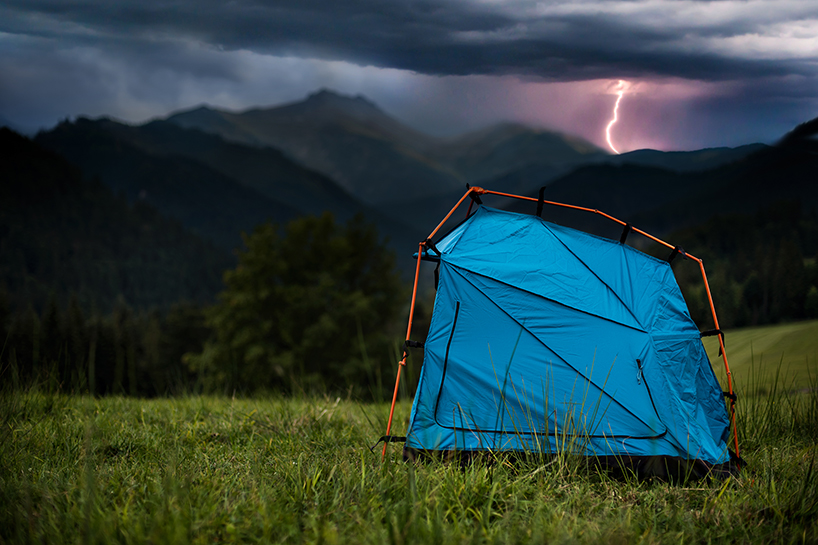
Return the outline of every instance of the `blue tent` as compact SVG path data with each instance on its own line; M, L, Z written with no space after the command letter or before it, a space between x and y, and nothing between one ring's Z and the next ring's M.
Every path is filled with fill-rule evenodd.
M562 450L593 456L626 459L660 458L702 462L709 467L729 462L728 442L730 422L720 388L668 261L657 260L627 245L543 221L540 217L482 207L437 243L425 249L422 258L438 262L439 278L431 325L425 345L423 365L407 431L405 453L435 452L516 451L553 453Z

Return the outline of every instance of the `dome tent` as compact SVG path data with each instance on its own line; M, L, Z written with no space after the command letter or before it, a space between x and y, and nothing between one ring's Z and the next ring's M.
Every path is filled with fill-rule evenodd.
M723 394L668 262L678 254L700 261L676 248L667 262L653 258L623 243L631 226L626 225L619 242L550 223L538 217L544 201L540 198L537 215L519 214L481 206L436 244L431 237L420 245L419 258L436 263L437 291L421 372L405 440L405 456L411 459L422 453L444 454L506 451L550 453L566 450L614 465L625 464L644 476L678 471L702 475L713 469L729 468L738 455L729 452L730 417L722 395L728 396L734 416L732 386ZM492 192L471 187L466 195L480 203L478 195ZM406 346L419 344L408 340L411 329L411 313Z

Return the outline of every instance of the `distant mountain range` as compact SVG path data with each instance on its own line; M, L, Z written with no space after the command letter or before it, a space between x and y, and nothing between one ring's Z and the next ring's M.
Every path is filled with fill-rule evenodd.
M346 221L359 212L378 225L380 233L388 237L396 247L414 246L418 236L388 213L365 205L326 176L301 166L273 148L241 145L195 129L184 129L165 121L155 121L139 126L131 126L104 118L95 120L81 118L73 122L63 122L50 131L38 133L35 142L64 156L90 177L97 177L117 193L123 193L130 202L144 202L182 223L196 233L229 250L241 245L240 232L251 232L254 226L267 221L281 225L301 215L332 212L337 220Z
M733 149L706 150L684 153L663 153L645 150L622 155L604 164L585 165L549 183L545 191L545 199L601 210L656 234L662 235L701 223L718 214L742 213L752 214L778 201L798 202L805 211L814 211L818 205L818 142L815 137L818 124L812 123L811 131L801 128L786 136L775 146L752 145ZM561 209L549 208L544 216L558 223L564 223L614 238L611 223L591 216ZM520 193L533 197L539 193L535 183ZM707 168L696 170L689 167L704 158ZM525 210L525 205L514 203L505 205L510 209ZM727 161L713 160L711 153ZM668 168L676 162L676 170ZM691 161L685 166L685 158Z
M132 127L104 119L92 120L81 118L74 122L63 122L50 131L39 133L34 139L37 144L60 154L82 170L87 177L99 179L116 193L124 195L130 202L144 202L154 207L165 215L176 219L194 232L229 250L240 244L239 232L252 230L255 225L270 219L286 221L297 216L299 211L278 200L268 198L256 189L241 184L231 177L205 163L179 153L169 153L158 148L168 140L164 134L154 134L151 140L151 129L147 127ZM183 138L178 143L191 142Z
M500 184L503 190L521 190L533 180L543 185L581 165L600 162L641 164L681 171L706 169L740 158L758 149L761 145L673 153L645 150L614 156L580 138L512 123L503 123L450 139L435 138L411 129L388 115L364 97L347 97L324 89L297 103L272 108L230 112L204 106L170 115L166 121L185 128L193 128L218 135L230 141L257 147L269 146L282 151L292 160L326 175L364 203L371 205L404 205L408 202L427 203L438 197L449 200L470 185Z
M418 229L418 233L428 232L462 194L466 185L484 185L501 191L520 193L547 184L581 166L591 164L630 164L661 168L674 172L701 171L740 159L767 146L756 144L734 148L718 148L687 152L666 152L643 150L615 156L577 137L511 123L503 123L450 139L440 139L423 134L400 123L363 97L347 97L323 89L299 103L264 109L253 109L237 113L206 107L175 113L167 118L168 122L187 128L194 128L220 136L229 141L256 147L269 146L280 150L293 161L322 173L340 185L359 201L385 211L402 210L398 219L410 230ZM411 209L411 220L406 214Z
M720 212L752 212L776 200L798 200L807 208L818 206L818 160L815 119L798 127L775 146L753 145L682 152L642 150L614 156L579 138L516 124L501 124L451 139L441 139L422 134L392 118L367 99L321 91L300 102L277 107L233 112L203 106L140 125L129 125L105 118L69 120L36 135L33 142L60 155L79 168L86 179L97 179L130 202L146 204L227 251L241 245L239 234L266 220L282 224L298 216L331 211L342 222L359 212L375 223L397 251L400 268L412 269L411 253L465 191L467 183L506 192L536 196L539 188L546 185L546 199L598 208L660 235L700 223ZM559 209L546 209L545 218L613 237L619 237L609 224ZM486 204L533 212L535 205L485 198Z
M230 141L256 146L269 146L281 150L294 160L327 175L365 203L372 205L395 203L446 193L528 165L538 165L556 175L573 166L606 155L601 149L580 139L512 124L503 124L454 139L440 139L420 133L400 123L363 97L347 97L325 90L309 96L305 101L267 109L254 109L236 113L204 107L171 115L166 120L185 128L194 128L219 135Z

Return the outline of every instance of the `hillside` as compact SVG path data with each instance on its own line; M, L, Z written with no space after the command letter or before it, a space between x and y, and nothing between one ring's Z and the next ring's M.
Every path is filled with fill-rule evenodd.
M340 219L346 220L362 208L360 203L325 176L297 165L277 150L267 147L261 148L233 143L218 136L193 129L184 129L174 124L163 121L154 121L141 126L132 126L105 119L81 121L86 127L91 126L135 147L155 158L166 158L179 157L190 159L210 168L243 187L251 189L267 198L273 203L283 203L291 209L287 214L320 214L325 211L330 211Z
M472 185L478 185L494 178L522 169L539 169L541 178L551 178L576 166L608 157L607 153L582 139L551 131L538 129L515 123L500 123L450 140L437 147L432 153L441 163L446 164Z
M36 143L65 157L88 177L98 178L116 194L122 194L132 203L139 201L150 205L165 215L174 218L196 233L229 250L241 245L240 232L252 230L254 226L267 220L285 222L299 215L299 211L279 201L274 200L205 164L181 155L151 153L121 132L108 130L118 124L107 121L97 121L81 118L74 122L64 122L47 132L41 132L34 139Z
M676 199L653 210L646 210L633 217L633 221L664 232L698 224L716 215L732 213L751 214L778 201L797 201L804 211L813 210L818 204L818 151L818 145L810 143L810 138L798 138L783 141L777 145L757 151L741 160L704 172L685 175L682 183L691 189Z
M301 167L277 150L267 147L262 148L228 141L219 136L158 120L141 126L132 126L106 119L93 120L81 118L73 122L66 122L35 137L38 143L63 155L89 175L97 177L116 192L121 192L132 202L143 201L225 248L232 249L241 244L239 233L251 231L254 226L267 220L282 225L296 217L332 212L337 221L345 222L359 213L376 224L381 235L388 238L399 253L402 268L411 268L408 248L413 248L423 233L408 226L389 209L381 210L366 206L324 175Z
M221 287L221 272L233 264L232 256L188 232L178 223L164 218L152 207L140 201L132 207L99 182L84 180L79 170L62 157L3 127L0 131L0 145L6 154L0 168L0 284L6 290L12 306L23 309L30 304L40 309L53 294L65 306L70 292L75 293L84 307L108 311L121 295L128 304L141 308L164 307L181 300L210 301Z
M718 148L710 148L692 151L661 151L649 149L643 149L606 157L599 162L614 165L629 164L660 168L677 172L698 172L716 168L726 164L742 160L746 156L769 147L763 144L749 144L733 148L722 147Z
M300 166L275 149L238 144L196 129L183 129L174 124L163 121L156 121L140 126L131 126L100 119L98 123L111 133L127 140L150 154L160 156L182 156L199 162L229 177L245 187L258 192L274 202L284 203L299 215L320 215L325 212L331 212L337 221L345 222L360 213L378 226L380 233L397 242L415 242L416 234L407 239L407 225L378 208L367 206L332 180L317 172Z
M510 193L534 194L542 185L555 185L549 192L572 203L584 199L608 205L613 198L626 214L640 213L681 198L697 187L676 187L678 174L707 171L742 159L765 147L760 145L681 152L639 150L615 157L579 138L513 123L503 123L449 139L437 139L413 130L394 119L364 97L348 97L324 90L309 96L306 100L276 107L230 112L206 106L170 115L166 122L219 135L227 140L260 149L268 146L281 150L288 158L322 173L338 183L356 199L380 209L404 211L398 219L414 233L428 233L461 196L467 183ZM562 187L555 186L561 177L567 178ZM656 195L656 184L663 187ZM640 199L632 198L638 190Z

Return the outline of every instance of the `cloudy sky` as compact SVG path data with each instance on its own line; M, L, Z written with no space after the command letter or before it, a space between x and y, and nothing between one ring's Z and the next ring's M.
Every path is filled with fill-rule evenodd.
M321 87L369 98L400 120L434 135L452 135L500 120L515 120L582 136L603 147L618 91L623 91L616 124L611 128L611 140L620 151L649 147L668 150L774 141L795 125L818 116L818 2L814 0L641 0L637 1L421 0L4 0L0 6L0 118L23 128L49 127L65 117L110 115L133 123L204 103L231 109L298 101Z

